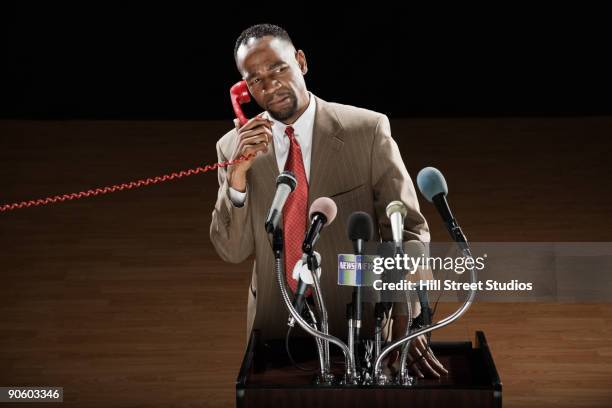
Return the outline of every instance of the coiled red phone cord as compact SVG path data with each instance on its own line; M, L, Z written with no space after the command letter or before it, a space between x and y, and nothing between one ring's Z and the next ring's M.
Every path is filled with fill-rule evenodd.
M249 159L255 156L255 153L235 159L195 168L154 177L120 184L92 189L75 193L52 196L42 199L38 199L8 204L4 204L0 206L0 212L5 212L26 207L47 205L51 203L62 202L66 200L71 200L131 189L190 176L197 174L215 170L220 167L226 167Z

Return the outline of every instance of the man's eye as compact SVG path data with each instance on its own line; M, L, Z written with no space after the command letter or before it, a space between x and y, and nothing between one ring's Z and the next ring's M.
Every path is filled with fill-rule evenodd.
M286 66L280 66L282 67L278 67L276 70L277 73L283 72L286 68Z
M256 78L252 80L251 83L253 85L257 84L261 81L260 80L259 78Z

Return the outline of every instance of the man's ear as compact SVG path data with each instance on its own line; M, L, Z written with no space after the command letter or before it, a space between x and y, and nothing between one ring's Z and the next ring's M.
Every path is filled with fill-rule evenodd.
M306 58L304 52L301 50L297 50L295 56L302 73L304 75L306 74L308 70Z

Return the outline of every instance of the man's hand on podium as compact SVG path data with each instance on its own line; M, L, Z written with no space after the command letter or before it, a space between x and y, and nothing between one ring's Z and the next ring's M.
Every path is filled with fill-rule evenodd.
M431 378L439 378L444 375L448 374L448 370L440 363L429 346L425 335L421 335L410 342L409 351L407 362L410 372L420 378L430 377ZM393 340L401 338L405 335L407 322L407 316L395 316L393 323L392 336ZM401 349L395 350L389 355L386 366L391 374L395 374L399 372L400 366Z
M448 370L443 366L435 356L428 344L426 335L421 335L412 340L409 347L408 362L409 369L421 378L428 377L439 378L444 375L448 374Z

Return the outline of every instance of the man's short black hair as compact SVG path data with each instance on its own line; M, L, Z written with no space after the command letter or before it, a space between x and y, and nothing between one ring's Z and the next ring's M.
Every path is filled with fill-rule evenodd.
M271 36L283 39L287 41L292 44L291 37L290 39L289 35L286 30L279 26L271 24L258 24L250 27L244 30L240 35L236 41L234 49L234 57L236 57L238 49L241 45L246 43L250 38L260 38L266 36Z

